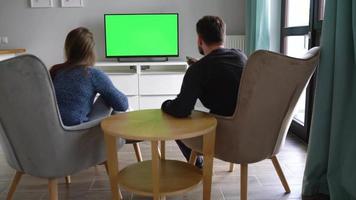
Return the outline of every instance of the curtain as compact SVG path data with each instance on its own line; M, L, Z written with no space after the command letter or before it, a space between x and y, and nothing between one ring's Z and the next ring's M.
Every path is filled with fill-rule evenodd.
M320 63L318 70L314 108L312 120L306 167L303 180L303 196L311 196L319 194L328 194L332 200L356 200L356 63L356 0L327 0L326 3L322 34Z
M259 49L271 50L279 52L280 36L280 17L281 13L280 10L281 4L281 0L250 0L245 2L246 6L246 17L246 46L245 51L247 55L248 55Z

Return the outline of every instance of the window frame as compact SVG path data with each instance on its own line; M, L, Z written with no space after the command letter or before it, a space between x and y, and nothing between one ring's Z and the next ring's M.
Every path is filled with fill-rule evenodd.
M288 16L287 10L287 6L288 0L282 0L281 5L281 28L280 47L281 53L285 53L286 47L286 36L296 36L309 35L309 49L315 46L320 46L320 41L322 26L322 20L320 20L320 12L322 11L321 7L326 0L310 0L309 25L304 26L290 27L286 27L286 20ZM296 135L306 142L308 142L313 109L313 104L315 91L316 77L316 73L314 73L306 89L306 96L305 111L304 124L297 120L293 119L290 127L289 132L290 132Z

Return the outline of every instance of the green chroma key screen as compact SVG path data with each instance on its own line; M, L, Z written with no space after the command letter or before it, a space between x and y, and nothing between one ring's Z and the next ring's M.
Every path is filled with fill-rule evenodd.
M134 57L157 56L179 56L178 26L178 13L171 14L161 13L159 14L107 14L104 16L105 20L106 57Z

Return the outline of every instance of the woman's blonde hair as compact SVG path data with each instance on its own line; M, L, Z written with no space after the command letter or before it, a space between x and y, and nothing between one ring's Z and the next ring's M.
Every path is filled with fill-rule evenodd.
M66 62L63 64L53 66L50 71L52 79L58 71L64 69L68 69L76 67L86 67L93 66L96 58L94 48L95 45L93 35L88 29L83 27L79 27L69 32L66 38L65 43L64 50L65 52Z
M73 30L67 35L64 48L65 50L65 54L68 64L86 66L92 66L95 62L95 56L94 47L95 45L93 35L88 29L83 27L80 27Z

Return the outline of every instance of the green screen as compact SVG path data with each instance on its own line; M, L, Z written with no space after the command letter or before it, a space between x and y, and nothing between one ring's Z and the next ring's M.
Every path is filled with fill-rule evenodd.
M105 15L106 54L107 57L128 57L151 56L178 56L178 14L120 14L116 15Z

